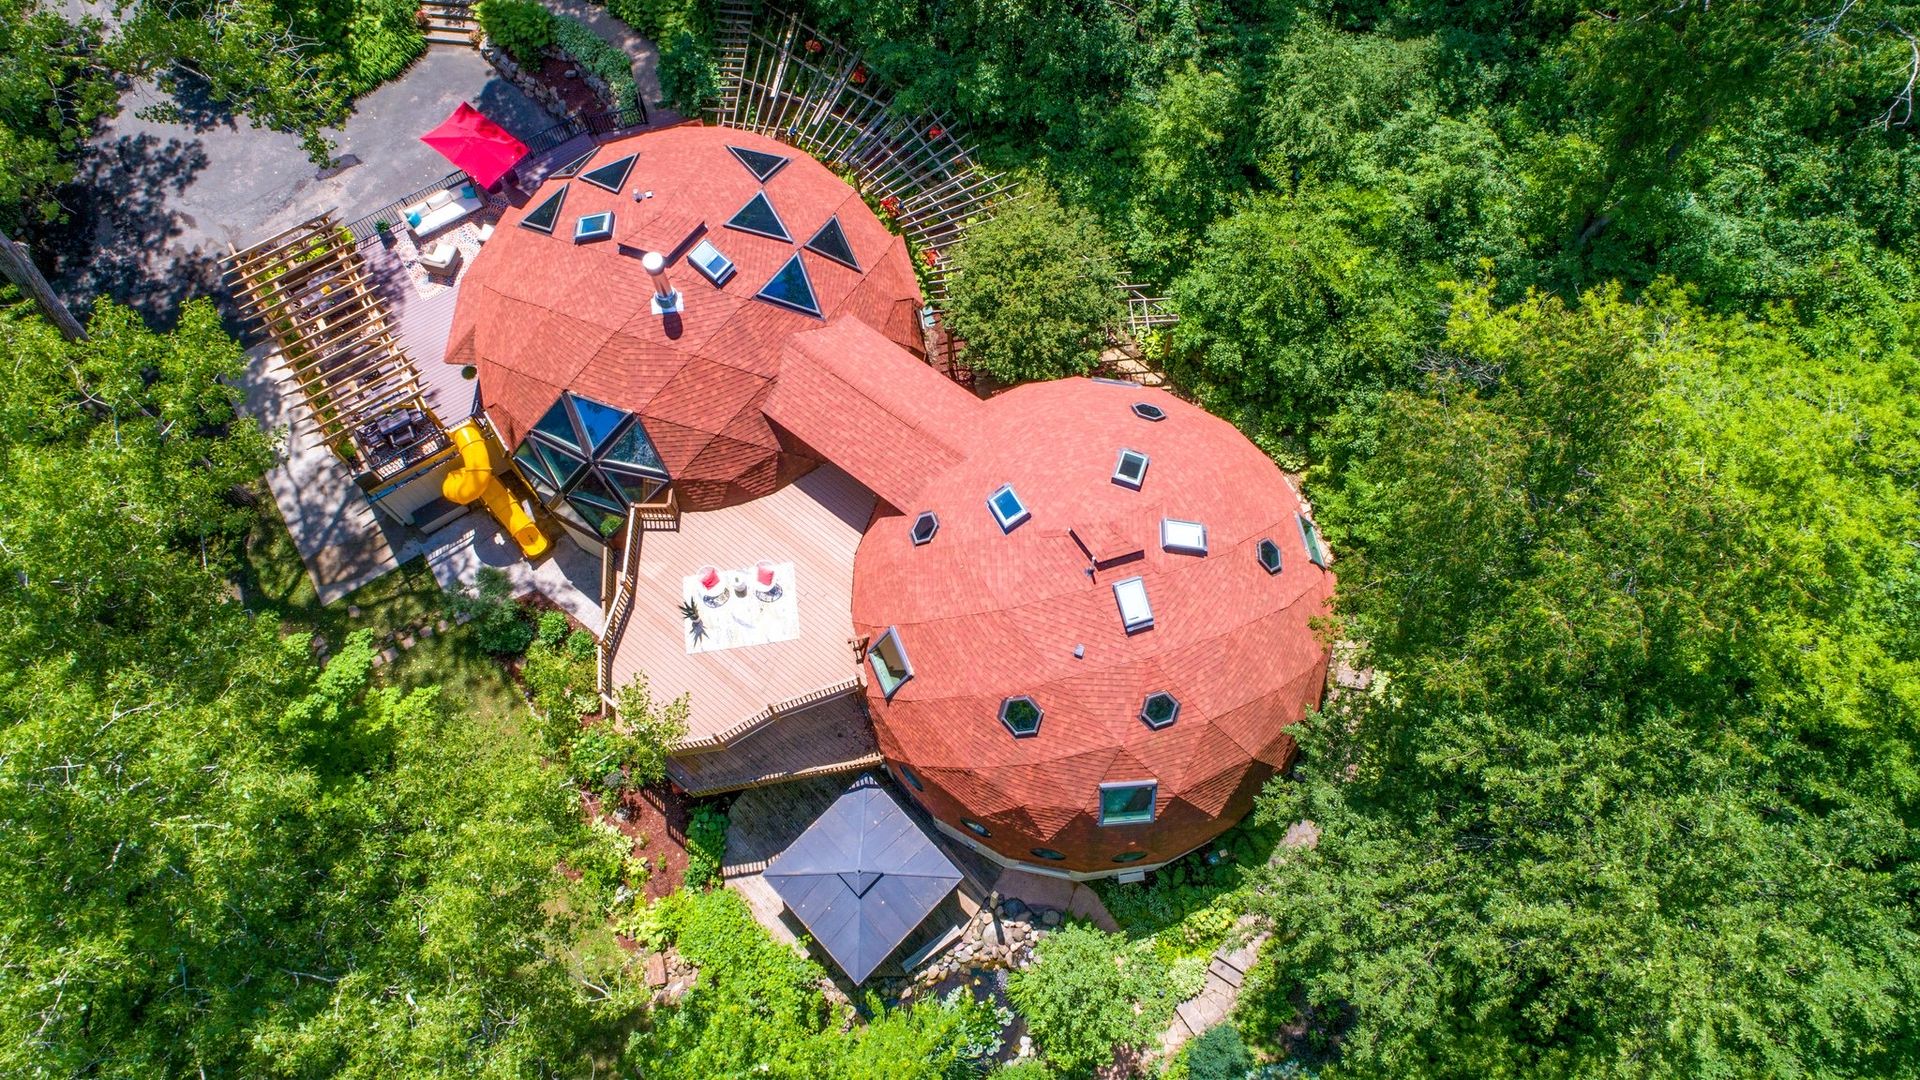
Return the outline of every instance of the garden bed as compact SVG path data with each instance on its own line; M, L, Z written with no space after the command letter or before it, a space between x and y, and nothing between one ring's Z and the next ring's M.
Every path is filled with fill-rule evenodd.
M621 792L618 804L608 811L598 793L583 793L583 803L588 815L602 818L634 842L632 852L635 857L646 860L651 869L639 896L650 902L680 889L684 880L689 859L686 842L690 800L667 781L641 789L627 789Z

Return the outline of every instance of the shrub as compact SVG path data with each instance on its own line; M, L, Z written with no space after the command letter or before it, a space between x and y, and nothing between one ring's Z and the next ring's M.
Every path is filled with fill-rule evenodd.
M1007 996L1026 1019L1034 1037L1052 1066L1071 1074L1086 1073L1111 1063L1119 1046L1144 1047L1156 1040L1170 1018L1176 998L1165 968L1154 959L1150 949L1129 949L1125 939L1083 924L1073 924L1047 935L1036 948L1034 965L1010 975Z
M621 722L631 734L630 756L627 763L633 784L642 787L659 782L665 777L667 760L674 748L685 738L687 731L688 698L685 694L662 706L653 699L644 674L619 692L618 709Z
M695 807L690 816L687 841L688 863L683 884L686 889L699 891L719 878L725 854L728 817L725 811L711 804Z
M534 0L482 0L474 9L483 32L494 44L503 49L517 62L523 65L539 63L543 50L556 42L558 19L544 6Z
M1106 237L1090 216L1064 208L1049 189L1037 188L1004 206L997 216L973 226L952 253L953 267L947 315L950 330L966 341L968 364L1006 382L1084 374L1094 368L1110 332L1119 326L1124 313L1117 289L1118 267Z
M517 655L526 651L534 638L534 629L525 616L524 610L512 599L510 582L504 572L492 567L481 568L471 590L450 591L446 598L446 609L451 616L469 621L476 644L487 652L502 655Z
M626 53L599 36L586 24L566 16L554 16L552 44L569 56L582 68L592 73L605 83L612 94L616 109L631 109L637 107L638 91L632 75L632 60Z
M1190 1080L1244 1080L1253 1068L1252 1059L1237 1029L1231 1024L1221 1024L1207 1030L1189 1044L1187 1055L1188 1073Z
M593 660L596 656L597 644L593 635L585 630L575 630L566 638L565 645L566 652L573 658L579 660Z
M345 30L339 42L328 44L344 49L341 65L349 93L356 97L367 92L398 75L425 50L425 39L415 19L420 6L412 0L355 0L352 15L345 21Z
M582 716L598 711L600 703L595 686L595 670L591 658L581 659L564 649L552 647L542 641L537 641L528 651L521 669L521 677L532 699L536 711L549 722L550 741L557 745L570 739Z
M672 109L691 116L719 94L720 82L707 6L695 0L607 0L607 8L612 14L657 44L660 55L658 70L664 100Z
M549 610L543 612L538 616L536 637L539 643L550 648L559 646L571 630L570 622L564 612Z
M573 781L583 788L610 794L622 786L624 779L621 769L627 748L625 738L605 725L595 725L578 731L568 744L568 772Z

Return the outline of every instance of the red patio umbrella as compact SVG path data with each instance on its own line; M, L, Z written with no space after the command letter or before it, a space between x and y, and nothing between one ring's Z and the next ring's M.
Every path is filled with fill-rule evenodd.
M490 188L529 152L524 144L470 105L463 101L448 118L421 139L444 155L451 163L468 174L479 186Z

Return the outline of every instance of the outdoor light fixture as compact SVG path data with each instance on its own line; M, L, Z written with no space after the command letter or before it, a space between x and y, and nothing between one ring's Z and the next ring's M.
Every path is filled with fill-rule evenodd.
M671 285L666 273L664 256L660 252L650 251L642 257L642 265L653 281L654 293L651 300L651 312L657 316L681 311L682 297Z

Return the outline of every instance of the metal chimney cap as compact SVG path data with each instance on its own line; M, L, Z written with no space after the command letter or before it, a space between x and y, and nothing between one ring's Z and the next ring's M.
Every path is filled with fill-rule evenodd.
M665 271L665 259L661 253L654 251L648 251L643 256L641 261L644 270L652 275L659 275Z

